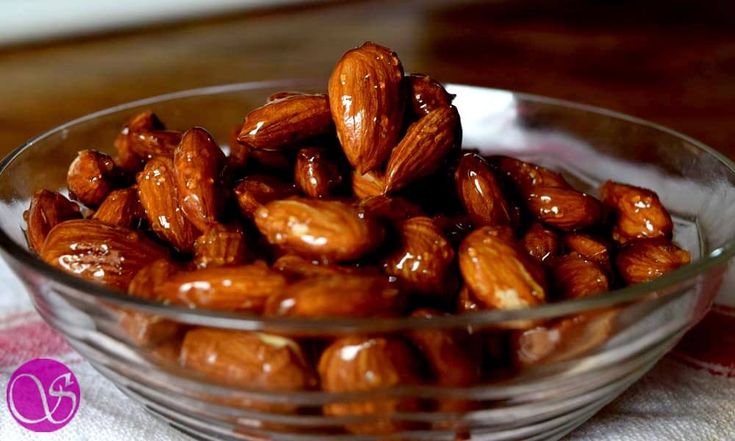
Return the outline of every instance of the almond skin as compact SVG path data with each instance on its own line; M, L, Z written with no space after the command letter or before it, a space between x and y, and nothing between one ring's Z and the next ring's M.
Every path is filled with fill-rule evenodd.
M194 244L194 264L201 269L211 267L229 266L238 265L244 263L247 255L246 250L246 242L244 234L242 230L239 226L232 226L216 225L205 230L201 236L197 238Z
M306 361L302 350L296 342L285 337L257 332L241 331L210 328L197 328L188 331L184 339L180 355L180 362L183 367L205 373L208 379L227 384L269 391L294 391L314 388L317 379Z
M455 180L457 192L466 212L476 225L509 225L511 221L510 209L502 190L489 165L479 154L469 153L462 157L455 171Z
M31 199L30 208L23 214L27 224L26 236L28 241L29 248L37 253L41 251L42 246L45 239L51 229L58 224L64 221L72 219L77 219L82 217L79 206L75 203L70 201L59 193L46 190L41 190L34 193Z
M268 296L279 292L286 287L286 279L279 273L272 270L262 263L250 264L252 265L208 268L196 271L178 273L156 288L156 294L159 299L169 301L176 304L183 304L194 308L198 307L212 309L246 311L258 313L262 312Z
M449 152L459 146L460 142L458 135L460 125L459 114L454 106L436 109L410 126L401 142L391 152L388 162L385 175L385 193L395 191L418 179L429 175L440 168L443 160Z
M410 93L410 103L414 114L420 117L426 115L439 108L449 107L454 99L454 95L448 93L440 83L429 76L425 74L416 73L407 76L408 86Z
M586 234L576 233L570 233L563 237L564 246L568 252L575 252L597 264L601 268L608 274L612 274L612 270L610 246L604 241Z
M571 189L571 187L560 174L535 164L504 156L496 156L490 159L494 165L514 183L518 190L524 195L530 191L535 187L540 186Z
M560 245L560 241L558 235L553 231L546 228L538 223L534 223L529 228L524 235L522 241L524 247L529 254L538 260L542 262L559 253Z
M133 187L112 191L105 199L95 212L92 218L108 224L120 226L128 228L134 228L138 227L145 217L145 213L139 199L137 187Z
M394 387L421 383L420 366L410 347L400 339L388 337L345 337L337 340L328 347L321 356L318 366L318 372L321 379L322 389L327 392L355 392L388 389ZM326 404L323 409L325 414L331 416L353 416L377 414L384 417L368 423L354 423L345 425L350 432L361 434L387 434L407 428L407 423L390 420L390 415L395 412L411 412L419 410L420 404L418 399L411 397L382 397L371 401L360 401Z
M114 146L117 152L115 162L125 173L135 173L141 170L144 164L145 159L134 152L130 140L138 133L143 131L160 130L164 128L163 124L153 112L147 110L134 115L125 125L114 141Z
M321 148L310 147L300 149L297 155L296 160L294 179L297 187L306 195L313 198L323 198L332 195L335 191L342 183L343 179L341 170L337 161L329 157L325 149Z
M329 104L327 96L322 94L309 95L300 94L287 96L271 102L250 112L246 117L239 134L238 140L256 150L260 149L275 150L291 147L303 141L332 132L333 128Z
M41 250L41 258L51 265L76 276L102 284L112 288L126 291L131 280L140 269L159 259L168 257L168 253L162 248L148 239L141 233L126 228L110 225L94 220L81 220L69 220L58 224L48 234Z
M657 194L653 191L642 188L611 181L607 181L602 187L600 193L603 204L613 210L616 216L613 234L613 239L621 243L631 239L654 238L672 238L673 224L670 214L661 203Z
M619 251L614 262L619 274L628 285L642 283L654 280L689 263L691 259L688 251L682 249L666 239L641 239L628 241Z
M455 251L431 218L422 216L409 219L400 225L399 230L401 241L401 247L394 253L384 260L383 265L385 273L399 278L405 286L418 293L433 294L443 294L449 291L448 284Z
M107 154L92 150L82 150L72 162L67 172L67 181L70 197L90 207L95 207L99 205L119 182L121 177L121 172L115 164L113 159Z
M180 252L192 252L195 238L199 235L196 228L184 214L179 204L173 163L171 159L159 156L148 161L142 171L137 175L138 195L152 229L160 238L165 240Z
M400 312L404 298L400 294L397 284L389 281L387 277L378 275L351 275L334 273L328 276L316 277L304 279L290 286L282 293L275 294L268 299L265 310L266 315L272 315L302 317L357 317L396 316Z
M257 209L265 204L274 200L283 199L296 194L296 190L294 186L283 181L271 175L252 175L246 177L236 185L234 191L240 210L245 217L249 218L253 218Z
M590 296L604 292L609 290L609 282L608 277L601 267L577 253L573 253L552 258L549 262L551 270L551 281L556 295L560 299L566 300L571 299L577 299Z
M585 228L600 222L602 211L601 203L591 196L576 190L556 187L536 186L527 194L526 205L530 213L539 221L547 225L566 231L571 231Z
M201 232L216 224L226 198L224 185L222 181L222 173L226 158L218 145L207 131L197 126L184 133L180 143L175 149L173 159L175 177L179 202L184 214Z
M355 260L365 255L380 245L383 237L383 231L380 225L347 203L339 201L328 201L300 198L272 201L256 210L255 221L258 228L271 244L277 245L302 256L337 262Z
M353 171L352 176L352 189L353 193L357 198L362 199L375 196L382 195L385 185L384 177L380 172L374 171L368 172L364 174L361 174L356 171Z
M403 79L403 68L396 54L388 49L368 41L360 47L346 52L336 65L329 79L328 87L329 103L337 134L345 154L352 166L361 174L378 169L387 159L391 150L399 140L404 114L405 99Z
M543 268L517 244L512 241L504 231L490 227L482 227L469 234L460 245L458 256L460 269L465 281L478 303L488 309L518 309L537 305L545 302L546 294Z

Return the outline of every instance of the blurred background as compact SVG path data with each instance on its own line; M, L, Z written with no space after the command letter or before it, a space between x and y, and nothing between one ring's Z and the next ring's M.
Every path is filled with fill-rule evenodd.
M711 1L539 1L533 0L449 1L143 0L2 0L0 18L0 154L5 154L31 137L68 120L127 101L178 90L216 84L290 77L317 77L326 80L335 61L346 50L370 39L397 50L407 72L426 72L443 82L459 82L518 90L599 105L662 123L699 139L735 157L731 140L735 135L735 2Z

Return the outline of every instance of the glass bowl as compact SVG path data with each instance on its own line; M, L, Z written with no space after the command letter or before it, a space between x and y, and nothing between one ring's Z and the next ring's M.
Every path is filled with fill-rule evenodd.
M219 86L175 93L122 105L78 119L35 138L5 158L0 167L0 251L24 283L40 315L104 376L155 416L199 439L308 440L434 439L525 440L557 440L593 415L650 369L708 309L716 295L734 251L735 169L730 161L701 143L655 124L605 110L531 95L462 85L448 85L463 119L463 148L511 155L540 163L563 173L575 186L593 192L607 178L654 189L675 217L675 242L691 251L693 263L654 281L588 298L515 311L483 311L448 317L385 319L316 319L272 318L161 305L136 299L74 277L45 264L26 249L23 214L34 190L64 188L67 166L81 148L109 151L122 124L133 114L146 108L155 111L169 127L183 129L196 125L205 126L220 142L228 139L229 129L272 93L283 90L324 91L324 85L309 81L282 81ZM182 331L200 326L275 334L292 338L302 345L307 363L315 364L321 350L330 339L357 334L388 340L403 339L412 332L441 330L463 334L483 375L481 382L462 388L444 387L431 382L363 392L329 393L317 389L293 391L259 389L255 385L223 383L218 377L181 367L177 360ZM382 375L380 364L366 375ZM344 412L323 412L337 405Z

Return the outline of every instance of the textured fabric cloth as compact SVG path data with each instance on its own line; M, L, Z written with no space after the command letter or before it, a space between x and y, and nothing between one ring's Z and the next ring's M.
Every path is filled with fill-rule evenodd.
M125 396L111 383L99 374L64 342L60 336L41 320L34 310L24 288L10 272L4 262L0 261L0 374L0 391L3 403L0 412L0 438L4 441L42 439L46 441L95 440L137 440L160 441L181 439L185 436L148 414L137 404ZM707 365L708 369L690 366L703 364L685 357L669 355L638 383L565 439L571 441L595 440L620 441L735 440L735 379L727 376L731 371L721 366ZM80 384L82 397L78 413L70 423L59 431L42 435L28 431L15 422L8 412L4 397L8 378L19 365L28 360L40 357L56 358L72 369Z

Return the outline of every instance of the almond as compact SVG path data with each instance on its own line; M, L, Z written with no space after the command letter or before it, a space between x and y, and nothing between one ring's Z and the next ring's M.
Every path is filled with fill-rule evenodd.
M284 289L286 284L285 278L279 273L270 269L262 263L240 266L206 268L201 270L178 273L157 287L156 294L159 299L169 301L176 304L183 304L193 308L198 307L212 309L246 311L258 313L262 311L268 296L278 293Z
M216 224L221 213L226 196L225 189L222 179L222 173L225 162L225 155L208 132L202 128L194 127L184 133L180 143L176 148L174 154L174 173L180 206L187 218L201 231Z
M269 202L279 199L283 199L296 194L296 190L294 186L283 181L271 175L252 175L246 177L235 186L234 191L238 204L243 215L248 218L253 218L257 209Z
M160 316L140 312L130 311L120 311L119 324L121 329L132 343L137 346L148 349L153 349L172 340L180 339L184 330L180 324Z
M142 130L137 132L132 132L129 136L129 144L132 151L137 155L147 160L159 156L172 158L174 153L175 148L179 145L182 137L182 132L170 130Z
M246 259L246 243L244 234L241 228L237 226L233 226L215 225L205 230L203 234L194 242L194 263L198 268L202 268L237 265L244 263Z
M357 198L362 199L375 196L382 195L384 191L385 182L384 177L380 172L373 171L362 174L356 171L353 171L352 176L352 189L353 193Z
M78 205L70 201L59 193L46 190L41 190L34 193L31 199L30 208L23 214L27 225L26 235L28 242L29 248L37 253L40 252L44 241L49 232L53 227L62 222L67 220L81 218L82 216Z
M403 69L400 61L395 53L386 48L373 43L368 42L359 47L346 52L336 65L329 79L328 88L329 104L339 140L347 158L354 168L361 174L378 169L387 159L391 150L399 140L404 115L405 97L403 82Z
M322 135L328 134L333 131L332 119L327 96L322 94L309 95L300 94L287 96L271 102L248 113L238 136L238 140L254 149L263 149L276 150L293 146L303 141Z
M400 225L399 230L401 241L401 247L394 253L386 258L383 263L385 273L397 277L411 290L419 293L434 294L443 294L449 291L448 287L454 255L454 251L451 245L431 218L421 216L408 219Z
M530 307L543 303L546 298L546 294L543 268L517 244L513 242L503 230L490 227L482 227L466 237L460 246L458 257L461 272L474 297L485 309L514 309Z
M431 367L437 385L445 387L467 387L480 382L480 366L470 352L471 345L470 336L466 330L444 329L417 329L409 332L408 337L422 352ZM410 317L420 317L428 319L439 316L445 316L446 314L427 308L413 311ZM458 403L455 402L453 406L442 406L444 410L448 410Z
M160 156L148 161L143 169L137 176L138 192L140 201L145 211L148 220L154 232L161 238L167 241L180 252L192 252L193 244L198 234L196 227L186 217L179 205L173 162L168 158Z
M273 295L268 299L265 310L267 315L291 316L300 317L357 317L396 316L400 312L404 298L400 294L397 284L389 281L387 277L378 275L351 275L334 273L327 276L308 278L297 282L281 293Z
M512 339L513 355L514 361L517 366L522 368L537 365L576 359L605 343L613 335L617 312L613 310L604 310L563 318L516 333Z
M571 187L560 174L535 164L504 156L496 156L492 158L492 163L516 185L521 194L525 195L535 187L540 186L571 189Z
M487 162L480 155L473 153L467 153L462 158L457 166L455 173L455 181L458 195L467 213L476 225L511 225L511 218L510 209L502 190Z
M606 181L601 188L601 199L605 205L613 210L616 216L612 238L621 243L631 239L648 238L672 238L673 224L671 216L661 203L657 194L653 191L642 188L610 181Z
M620 275L627 284L633 284L642 283L654 280L680 267L690 263L690 255L688 251L682 249L666 239L659 238L657 239L641 239L628 241L619 251L615 260L616 267Z
M167 252L162 248L148 239L143 234L126 228L110 225L94 220L80 220L62 221L48 233L40 254L42 259L51 265L79 277L121 290L126 291L131 280L140 269L158 259L167 257Z
M352 274L356 275L361 273L370 274L370 270L349 266L342 266L331 264L324 264L317 261L309 260L294 254L287 254L278 258L273 264L273 268L283 273L291 278L306 278L337 275L348 275Z
M550 260L551 276L552 285L557 296L561 299L577 299L597 294L608 291L610 285L607 275L599 265L575 252L566 255L555 257Z
M82 150L72 162L67 172L67 181L70 197L79 201L83 204L92 207L98 206L119 182L121 177L121 171L116 166L113 159L107 154L92 150Z
M302 256L326 260L341 261L355 260L365 255L379 246L383 237L383 229L375 221L347 203L339 201L328 201L300 198L272 201L256 210L255 221L258 228L271 244L277 245Z
M428 115L431 112L439 108L449 107L454 99L454 95L448 93L442 85L427 74L412 74L407 77L410 94L410 102L412 107L413 113L419 117Z
M137 228L145 218L145 213L139 199L137 187L133 187L112 191L105 199L91 218L108 224L120 226L128 228Z
M566 231L571 231L585 228L600 222L602 211L600 202L590 195L571 189L542 186L535 186L528 194L526 204L529 211L537 220L547 225Z
M250 151L250 148L245 144L241 143L238 139L240 128L240 124L231 130L229 136L229 154L227 158L227 162L228 166L236 170L242 169L247 165Z
M460 127L459 115L455 107L451 106L434 110L409 127L404 137L391 153L387 164L385 192L395 191L418 179L429 175L440 168L443 160L449 152L461 145L457 135Z
M595 238L589 235L578 233L570 233L563 237L564 245L568 252L576 252L590 261L594 262L608 274L612 274L612 267L610 255L610 245L601 239Z
M544 227L538 223L534 223L528 229L523 237L522 242L524 247L529 254L538 260L542 262L549 258L558 254L560 246L558 235L554 232Z
M128 287L128 294L144 299L151 300L156 300L157 296L156 291L157 287L161 285L174 275L182 270L169 259L165 258L157 260L142 268L135 274Z
M389 337L355 337L340 338L330 345L321 356L318 366L318 372L321 379L322 389L327 392L353 392L376 391L422 383L420 366L410 347L400 339ZM388 434L408 428L408 423L391 419L391 414L399 412L414 412L419 410L421 404L417 398L411 397L382 396L374 400L333 403L324 405L324 413L329 416L350 416L375 415L375 420L369 422L347 424L346 428L353 433L364 434Z
M308 365L302 350L296 342L285 337L257 332L231 330L211 328L196 328L187 332L181 349L180 360L182 366L205 374L208 380L231 385L270 391L295 391L313 388L316 384L316 377Z
M160 130L165 127L153 112L147 110L134 115L125 125L114 141L114 146L117 152L115 163L123 170L127 173L135 173L142 169L145 159L133 152L130 140L134 135L142 131Z
M323 198L331 195L342 183L343 179L339 164L334 159L330 158L325 149L321 148L310 147L300 149L297 155L294 180L298 188L306 195L315 198Z
M407 219L423 215L421 208L404 198L382 195L362 199L359 203L359 208L371 217L397 226Z

